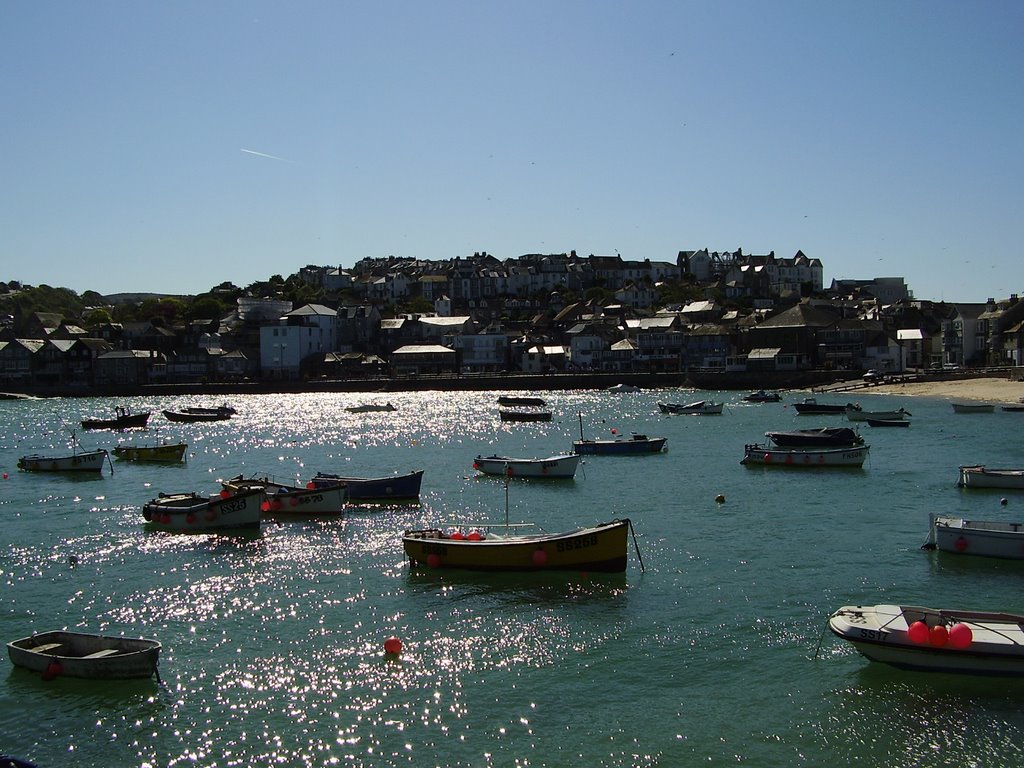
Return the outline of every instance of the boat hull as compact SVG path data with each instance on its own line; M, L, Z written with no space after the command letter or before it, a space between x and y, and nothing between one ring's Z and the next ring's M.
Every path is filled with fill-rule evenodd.
M145 462L173 463L183 461L187 445L180 443L171 445L149 446L118 446L113 449L113 454L119 459L128 461Z
M22 456L17 463L18 468L25 471L54 472L101 472L108 455L106 450L101 450L62 457L49 457L37 455Z
M870 420L883 421L901 420L910 414L902 408L897 410L887 411L868 411L847 407L845 411L846 418L850 421L855 422L861 422Z
M195 494L177 494L159 497L145 504L143 508L143 517L154 529L179 533L201 533L240 529L259 529L262 504L268 499L263 488L244 488L233 494L228 491L208 497Z
M59 676L92 679L125 679L148 678L156 673L161 646L160 642L143 638L131 638L62 631L50 631L7 643L9 658L14 665L51 677Z
M834 448L830 447L806 448L782 448L758 444L745 446L744 456L740 463L749 466L753 465L774 466L790 468L862 467L870 447L865 445Z
M830 428L825 427L816 429L765 432L766 436L779 447L842 447L859 445L863 443L863 438L853 429L844 427Z
M879 605L875 606L843 606L829 618L829 629L837 636L849 642L863 655L869 659L905 669L1014 677L1024 676L1024 632L1021 628L1022 615ZM968 645L958 648L949 638L949 632L960 623L970 629ZM912 637L911 626L918 622L925 624L925 639L916 641ZM932 628L938 626L946 628L936 640Z
M827 404L819 403L812 398L807 398L803 402L794 404L793 406L797 413L803 415L840 415L844 414L849 406L848 404Z
M499 410L500 420L506 422L547 422L552 420L552 413L549 411L526 411L504 410Z
M758 403L770 403L781 402L782 399L780 393L756 392L746 395L741 399L745 402Z
M724 407L724 403L713 403L705 402L686 404L667 403L657 402L659 409L663 414L674 415L718 415L722 414Z
M648 454L661 452L665 447L668 438L648 438L644 436L634 436L630 438L626 438L610 440L580 440L574 441L573 446L574 453L584 455L609 455Z
M495 456L477 456L473 464L474 469L485 474L520 478L571 479L575 475L580 459L579 454L566 454L557 456L536 459Z
M146 428L151 412L145 412L143 413L119 416L114 419L86 419L81 422L82 428L87 430L108 429L116 430L134 428Z
M314 487L322 487L341 484L346 485L347 499L352 502L393 502L419 499L422 480L423 470L418 470L406 474L373 478L351 477L319 472L313 479Z
M480 541L448 539L441 531L434 529L406 532L402 538L404 550L413 568L448 569L500 572L574 571L618 573L626 571L629 519L624 519L588 528L552 535L495 537L486 535Z
M515 396L499 396L497 401L500 406L534 406L543 407L546 403L544 399L539 397Z
M1018 490L1024 490L1024 469L987 469L983 466L960 466L959 471L959 479L958 483L959 487L976 488L984 488Z
M222 421L231 419L231 414L223 411L207 412L190 412L184 411L180 412L168 410L161 411L166 419L172 422L181 423L197 423Z
M995 404L967 404L953 403L952 406L954 413L964 414L987 413L993 413L995 410Z
M1020 560L1024 560L1024 523L995 521L969 521L957 517L935 516L932 528L934 543L939 550L951 553Z

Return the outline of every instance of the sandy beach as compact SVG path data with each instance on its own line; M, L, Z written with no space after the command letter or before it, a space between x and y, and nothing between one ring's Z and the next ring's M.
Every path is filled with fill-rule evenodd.
M924 382L917 382L894 384L884 384L859 390L864 393L902 395L944 398L953 401L987 402L997 404L1019 403L1024 394L1024 381L1012 381L1005 378L974 378L970 379Z

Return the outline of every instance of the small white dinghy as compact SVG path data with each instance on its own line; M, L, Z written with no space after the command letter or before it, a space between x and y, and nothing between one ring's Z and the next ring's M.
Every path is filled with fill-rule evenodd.
M473 468L484 474L524 478L568 479L574 477L581 457L577 454L562 454L543 458L519 458L494 455L485 457L479 454L474 460Z
M945 552L1019 560L1024 560L1024 522L966 520L961 517L932 515L928 541L921 548L932 550L937 549Z

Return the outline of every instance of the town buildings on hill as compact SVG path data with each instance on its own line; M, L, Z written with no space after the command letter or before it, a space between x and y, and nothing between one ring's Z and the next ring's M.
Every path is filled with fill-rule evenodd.
M71 391L146 384L254 380L350 379L437 374L574 371L626 372L864 370L898 371L946 366L1021 365L1024 358L1024 304L1016 295L980 304L916 301L901 277L833 281L824 288L822 263L799 252L791 258L705 250L679 252L675 262L629 261L618 255L530 254L502 261L485 252L441 262L392 257L361 260L351 269L307 265L297 273L322 299L298 307L278 297L241 296L231 314L174 328L155 323L110 324L84 329L80 319L37 313L15 335L10 327L0 330L0 388L9 389L48 387ZM414 303L422 311L400 311Z

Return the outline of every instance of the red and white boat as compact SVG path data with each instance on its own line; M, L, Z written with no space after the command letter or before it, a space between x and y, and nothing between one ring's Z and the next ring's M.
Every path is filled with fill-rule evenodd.
M1024 676L1024 616L1007 613L892 605L852 605L842 607L830 616L828 626L835 635L849 642L862 654L869 659L902 668L915 670L1005 676Z
M843 467L861 467L868 456L869 446L864 444L841 447L822 447L788 448L762 444L751 444L744 447L744 456L740 463L747 466L756 465L808 468Z
M265 490L259 487L244 487L233 493L226 489L217 494L207 496L194 493L185 493L160 496L144 505L142 512L144 519L156 529L179 533L200 533L236 529L259 529L262 504L268 499Z

